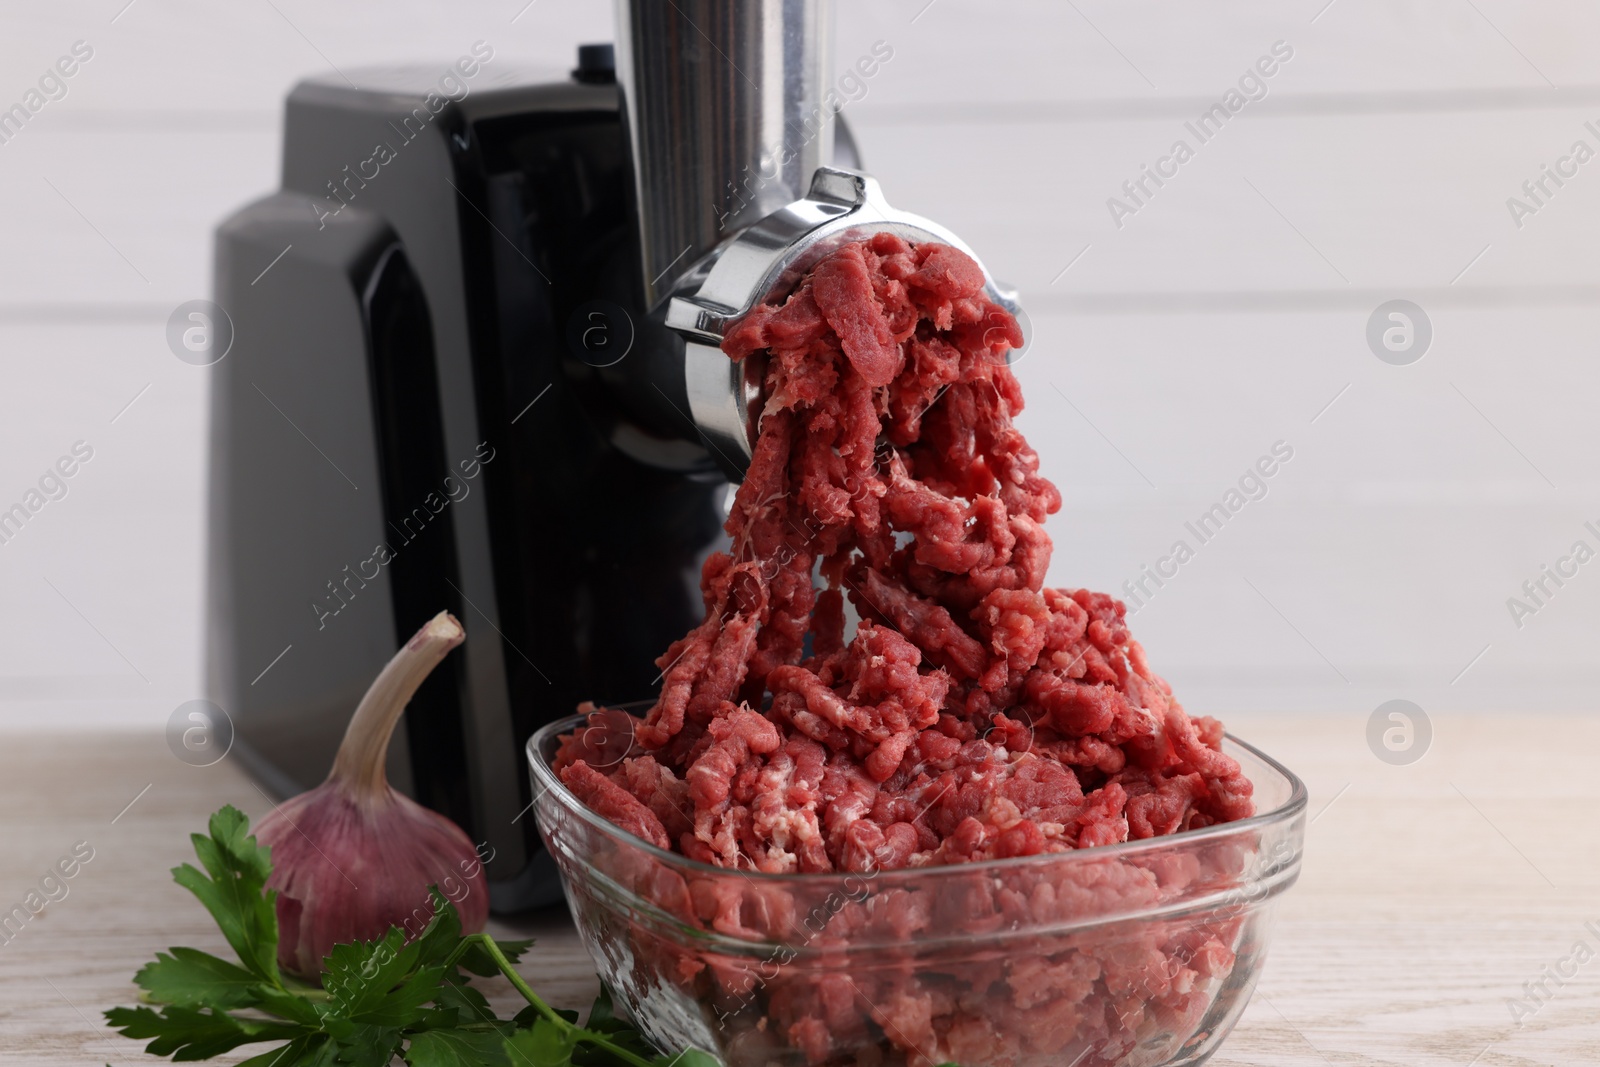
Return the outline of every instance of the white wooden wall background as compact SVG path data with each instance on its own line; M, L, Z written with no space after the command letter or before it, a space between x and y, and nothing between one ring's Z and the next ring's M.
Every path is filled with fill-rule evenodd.
M1586 167L1518 229L1504 201L1570 146L1600 112L1593 5L1482 0L1245 4L910 1L839 5L836 60L841 70L881 38L895 51L848 113L891 200L949 223L1025 295L1039 339L1020 371L1032 402L1024 423L1069 502L1055 522L1055 582L1116 590L1159 557L1277 439L1292 444L1296 458L1138 614L1135 630L1191 708L1367 711L1395 696L1437 709L1593 708L1600 566L1586 568L1518 630L1504 602L1599 519L1594 340L1599 280L1600 161ZM9 7L0 18L0 104L13 102L78 39L95 54L0 154L0 506L15 502L76 439L93 445L95 457L0 555L0 722L159 723L176 704L198 695L206 374L167 352L162 327L173 306L208 292L211 229L228 211L275 186L282 95L303 74L401 59L451 58L479 37L495 45L497 65L566 70L575 42L610 38L610 7L600 0L423 4L101 0ZM1295 50L1252 103L1118 230L1105 203L1280 39ZM1407 368L1380 363L1363 341L1369 312L1395 296L1419 301L1435 327L1431 351Z
M1586 167L1518 230L1504 201L1567 149L1600 110L1592 5L1474 0L1308 4L917 1L839 5L836 60L841 70L881 38L895 51L848 113L891 200L949 223L1027 298L1038 340L1020 370L1032 402L1024 423L1069 502L1055 522L1055 582L1116 590L1159 557L1277 439L1293 445L1296 458L1138 614L1135 630L1192 708L1368 710L1393 696L1444 709L1592 708L1600 580L1585 569L1518 630L1504 602L1600 518L1594 344L1600 263L1592 238L1600 209L1600 161ZM78 39L95 55L0 153L0 506L15 502L76 439L93 445L96 457L0 553L0 720L155 722L199 690L205 375L167 352L162 329L172 307L209 291L210 232L221 216L275 185L282 95L301 74L409 58L451 58L479 37L495 45L497 65L567 69L575 42L610 38L610 7L598 0L430 4L109 1L10 7L0 37L0 104L13 102ZM1186 133L1184 127L1280 39L1295 50L1252 103L1118 230L1105 201ZM1419 301L1435 326L1431 351L1407 368L1380 363L1363 341L1368 313L1394 296Z

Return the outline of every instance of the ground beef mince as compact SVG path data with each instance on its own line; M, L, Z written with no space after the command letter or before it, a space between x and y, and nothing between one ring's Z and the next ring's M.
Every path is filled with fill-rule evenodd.
M734 360L767 353L766 404L753 457L726 524L732 550L711 556L702 573L705 621L660 656L664 687L645 721L605 752L583 730L566 738L555 763L562 780L585 803L640 838L715 866L774 873L876 871L1058 852L1174 833L1250 815L1251 785L1221 748L1221 725L1185 714L1129 633L1123 604L1103 593L1042 587L1053 548L1042 524L1062 503L1014 421L1024 402L1006 355L1023 341L1013 316L984 296L982 269L959 249L880 234L829 253L782 301L759 306L728 330L722 348ZM772 1009L789 1042L818 1063L829 1055L829 1035L852 1012L819 997L773 996ZM1207 967L1228 950L1213 941L1205 946ZM996 1026L966 1018L960 1025L992 1036ZM1095 975L1053 977L1084 985Z

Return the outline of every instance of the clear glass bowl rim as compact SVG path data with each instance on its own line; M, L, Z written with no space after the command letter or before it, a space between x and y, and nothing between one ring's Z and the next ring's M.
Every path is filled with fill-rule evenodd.
M1242 819L1174 834L1062 852L881 872L877 876L928 876L934 872L971 875L1002 872L1044 864L1093 863L1126 858L1216 838L1222 838L1288 824L1305 812L1309 799L1305 785L1292 771L1254 746L1227 732L1224 739L1260 761L1290 784L1289 796L1281 805ZM537 786L556 795L564 807L620 845L626 845L684 873L723 878L737 874L758 885L822 887L865 872L805 872L784 874L716 867L661 848L615 825L582 802L561 782L542 753L545 746L555 738L585 723L588 715L581 713L546 724L532 735L524 748Z

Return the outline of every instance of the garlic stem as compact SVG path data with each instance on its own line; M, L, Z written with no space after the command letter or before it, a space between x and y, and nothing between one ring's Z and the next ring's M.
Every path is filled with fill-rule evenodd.
M465 634L460 624L447 610L430 619L394 656L370 686L351 719L327 780L336 781L360 803L380 803L389 796L385 765L390 738L400 716L422 682L452 649L463 642Z

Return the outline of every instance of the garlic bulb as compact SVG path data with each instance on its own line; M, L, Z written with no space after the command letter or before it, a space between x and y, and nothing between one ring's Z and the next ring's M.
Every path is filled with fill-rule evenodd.
M329 775L321 785L285 802L258 823L258 842L270 846L273 869L267 886L278 891L279 965L288 972L315 980L330 949L336 943L380 938L394 925L415 936L434 914L428 886L433 885L458 908L464 933L482 930L490 901L480 859L470 839L454 822L395 791L387 782L384 765L389 741L401 713L424 679L465 636L457 619L442 611L404 645L373 682L351 719Z

